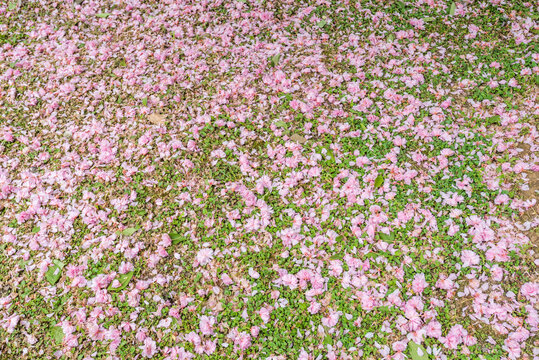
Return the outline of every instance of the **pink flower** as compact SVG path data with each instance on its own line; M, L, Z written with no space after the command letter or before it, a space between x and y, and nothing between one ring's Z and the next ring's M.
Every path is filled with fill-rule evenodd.
M208 248L204 248L204 249L199 250L196 256L196 259L199 265L203 266L207 264L213 259L213 255L214 253L212 249Z
M478 265L480 262L480 257L474 252L470 250L463 250L462 252L461 259L462 263L463 261L463 267L467 267L475 265Z
M241 332L235 337L234 341L235 345L239 347L240 350L245 350L251 346L251 337L248 333L244 332Z
M210 316L210 317L203 315L200 320L200 329L203 335L211 335L213 332L212 327L215 323L216 319L215 318Z
M314 314L318 313L321 308L321 305L317 302L312 302L308 308L308 310L310 314Z
M260 328L257 326L252 326L250 330L251 334L253 337L257 337L260 331Z
M504 340L504 344L503 348L508 352L509 356L511 359L515 359L520 358L521 352L520 344L516 341L509 339Z
M263 322L266 323L270 320L270 315L271 311L267 308L264 307L260 309L259 314Z
M186 360L190 360L194 358L196 356L190 352L186 351L183 347L180 348L176 347L171 348L170 357L171 359Z
M142 355L147 358L151 358L156 354L157 350L156 342L150 338L148 336L144 341L144 345L140 347L142 350Z
M221 279L225 285L230 285L234 283L234 282L230 277L230 276L225 273L224 272L221 276Z
M282 281L285 286L289 286L292 290L296 289L298 285L298 280L296 276L292 274L287 274L282 277Z
M339 312L335 312L331 311L329 315L323 318L322 319L322 323L323 325L331 328L335 326L338 323L340 315Z
M513 167L513 171L517 173L520 173L524 171L529 169L529 164L525 163L521 161L520 161Z
M20 316L18 315L13 315L8 318L4 327L8 333L13 333L15 328L19 322L20 318Z
M169 312L169 315L177 319L180 319L180 313L178 309L176 308L171 308Z
M252 268L249 268L248 272L251 277L255 279L257 279L261 276L260 275L257 271Z
M411 25L420 30L423 30L424 28L424 20L422 19L418 19L414 18L409 21L409 22Z
M204 353L208 355L210 355L214 353L216 348L216 344L215 341L211 341L209 340L204 343Z
M414 292L418 293L422 293L424 289L428 286L428 283L426 282L424 274L420 273L422 274L417 274L414 276L414 280L412 282L412 288Z
M199 335L194 332L189 332L185 337L185 339L195 345L200 345L201 341L201 339Z
M494 202L496 205L507 204L510 199L508 195L504 194L500 194L495 198Z
M529 282L524 284L523 284L520 290L521 295L525 297L526 299L531 300L533 299L531 298L537 297L539 293L539 283L535 283Z
M403 352L407 347L407 343L404 341L396 341L398 342L394 342L392 345L393 350L397 352Z
M140 299L139 290L135 289L127 293L127 297L128 297L127 301L130 306L134 307L138 306Z
M430 337L437 338L441 337L442 333L441 328L441 324L434 320L427 324L426 329L425 327L426 332L426 336Z
M495 281L502 281L503 277L503 269L497 265L493 265L490 270L492 275L492 279Z
M147 337L147 336L144 330L140 330L136 333L135 338L140 342L144 341Z
M119 267L119 270L118 270L120 274L125 274L133 270L134 268L133 264L128 262L122 262Z
M464 345L468 346L472 346L476 344L477 343L477 339L473 336L471 335L467 335L463 337L463 341Z

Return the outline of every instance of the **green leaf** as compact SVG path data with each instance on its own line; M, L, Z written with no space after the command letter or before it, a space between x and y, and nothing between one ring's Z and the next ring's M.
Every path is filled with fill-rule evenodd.
M492 125L492 124L501 125L501 117L499 115L495 115L491 117L486 119L487 124Z
M429 358L427 353L423 346L419 345L414 342L409 342L409 346L410 353L412 360L428 360Z
M272 56L270 61L271 61L272 66L277 66L280 60L280 54L275 54L277 55Z
M49 267L45 275L46 280L52 285L54 285L58 282L61 277L61 273L64 266L64 265L65 264L58 260L53 260L53 265L49 266Z
M62 328L58 326L55 326L51 328L50 333L51 337L53 338L58 345L62 344L63 338L64 338L64 334Z
M100 13L96 15L96 17L101 18L106 18L110 16L112 14L108 13Z
M146 97L142 99L142 102L143 106L147 106L148 99L146 98L148 97Z
M435 18L433 17L426 17L422 19L426 22L430 22L435 20Z
M326 345L331 345L333 342L331 335L328 334L324 339L323 344Z
M127 228L122 231L122 235L129 236L136 232L138 230L135 228Z
M56 259L52 260L53 264L57 266L58 268L63 269L65 265L64 263Z
M175 233L169 233L169 237L171 238L171 243L174 245L176 245L182 242L183 236L181 234Z
M449 14L450 16L454 16L454 15L456 11L456 5L454 1L450 6L449 10Z
M322 28L328 23L324 20L322 20L318 22L317 25L319 28Z
M33 233L38 233L40 231L40 227L36 226L34 226L31 231Z
M276 122L275 123L275 124L277 127L286 128L288 127L287 123L286 123L283 121L278 121Z
M392 241L393 241L395 237L394 233L386 234L382 232L380 232L379 235L380 239L387 242Z
M112 285L113 284L109 285L108 290L113 291L120 291L126 288L132 278L134 274L134 271L131 271L131 272L124 274L119 275L118 280L120 284L120 286L116 287L112 287Z
M382 186L384 182L384 178L382 174L380 174L380 176L379 174L375 180L374 185L375 188L378 188Z

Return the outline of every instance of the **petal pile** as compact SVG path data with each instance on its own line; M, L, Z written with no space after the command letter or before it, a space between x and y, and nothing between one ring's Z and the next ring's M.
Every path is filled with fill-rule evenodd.
M477 1L407 0L384 1L140 0L6 0L0 8L0 358L11 359L327 359L536 359L539 318L538 234L539 146L539 18L533 2L494 0Z

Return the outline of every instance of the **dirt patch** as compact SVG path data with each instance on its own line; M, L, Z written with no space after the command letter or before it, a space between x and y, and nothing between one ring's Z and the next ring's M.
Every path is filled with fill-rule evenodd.
M527 185L527 190L518 189L517 195L520 199L525 200L537 200L538 195L539 191L539 171L526 171ZM525 212L524 216L529 217L535 217L539 215L539 202L538 202Z
M519 220L521 223L530 222L539 219L539 201L537 201L539 192L539 171L528 170L523 172L524 186L515 185L517 189L516 194L517 198L524 201L532 201L536 200L535 204L520 215ZM534 158L534 152L532 152L529 144L519 143L516 147L521 150L518 155L518 158L527 161ZM539 229L534 228L526 232L526 234L530 239L535 249L539 248Z
M539 191L539 172L535 171L527 171L527 190L518 189L517 196L520 200L529 201L537 200ZM534 205L526 210L519 218L521 223L529 222L533 222L539 218L539 200ZM532 228L532 229L524 233L530 238L532 246L536 252L539 250L539 228Z

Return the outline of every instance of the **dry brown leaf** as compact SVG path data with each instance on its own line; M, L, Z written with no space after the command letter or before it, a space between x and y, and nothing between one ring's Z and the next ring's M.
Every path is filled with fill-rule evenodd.
M152 123L156 125L160 125L161 126L166 124L166 117L163 115L158 113L154 113L149 115L148 120Z
M294 134L291 136L291 140L297 142L301 144L303 144L307 142L307 139L304 137L298 134Z

